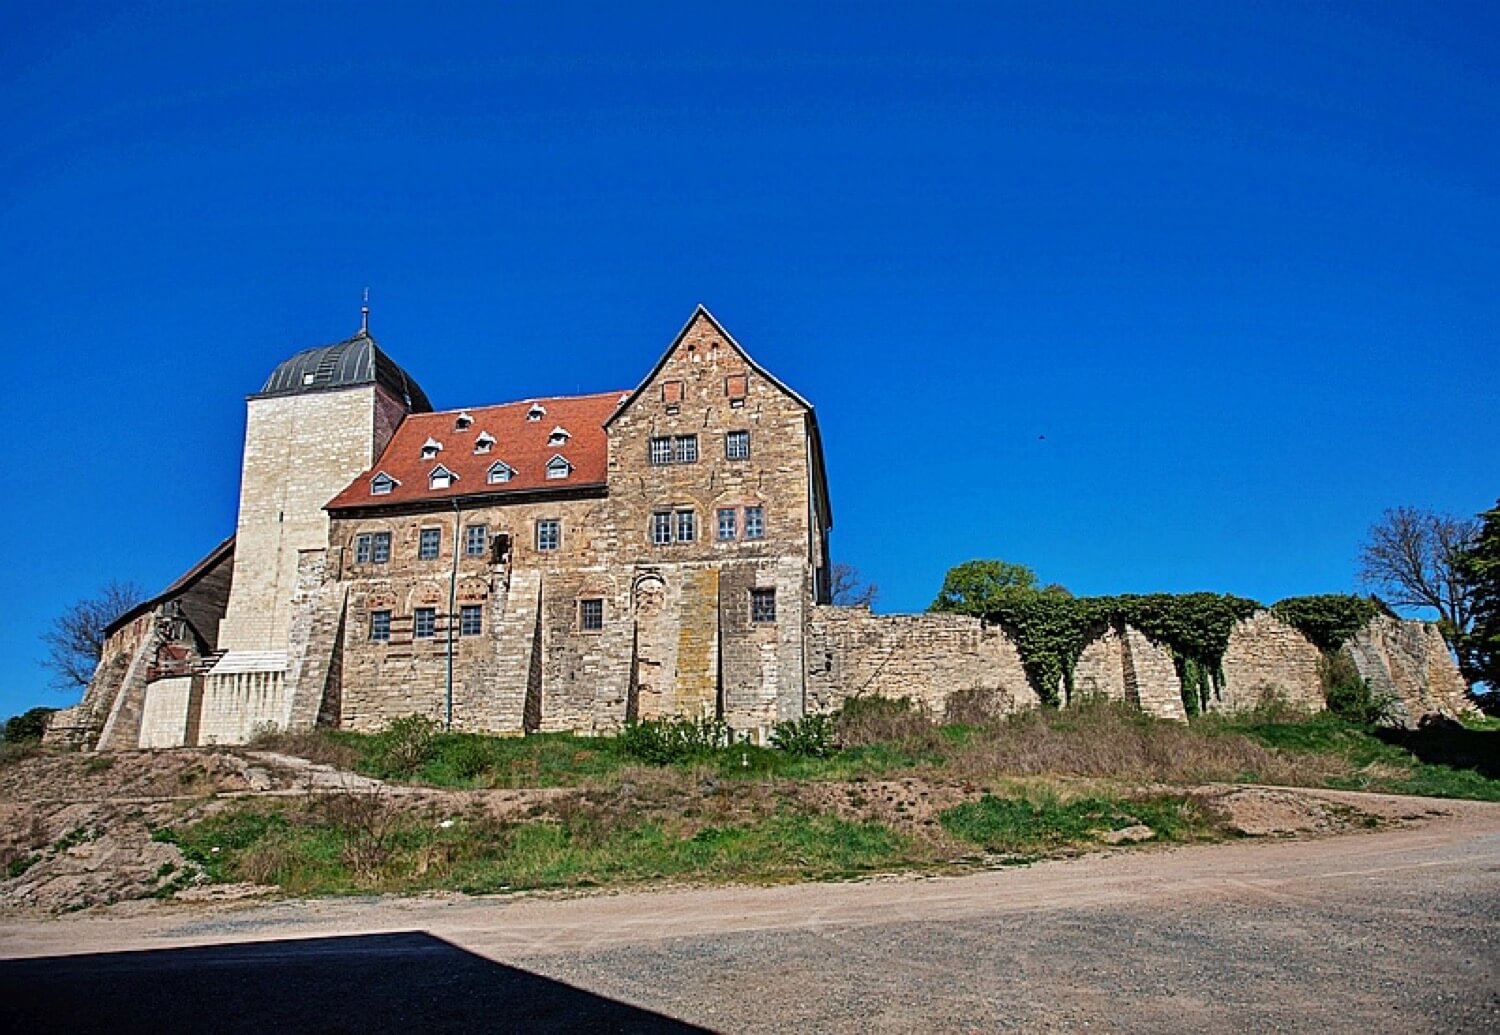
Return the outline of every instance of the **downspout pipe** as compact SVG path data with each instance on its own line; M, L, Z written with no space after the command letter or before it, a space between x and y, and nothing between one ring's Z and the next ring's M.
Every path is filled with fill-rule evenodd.
M458 570L460 524L459 500L453 499L454 521L451 547L453 559L450 572L449 601L447 628L447 636L444 729L451 731L453 722L453 681L454 675L455 627L458 619L456 605L456 585Z

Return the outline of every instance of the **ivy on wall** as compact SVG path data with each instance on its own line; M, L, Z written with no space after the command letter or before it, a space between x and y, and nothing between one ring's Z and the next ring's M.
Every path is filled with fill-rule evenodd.
M1333 654L1362 627L1378 614L1395 615L1379 598L1339 594L1322 594L1287 598L1269 608L1274 615L1300 631L1325 655Z

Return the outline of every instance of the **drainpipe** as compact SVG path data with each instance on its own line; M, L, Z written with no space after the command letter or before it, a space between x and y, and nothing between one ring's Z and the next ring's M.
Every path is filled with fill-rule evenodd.
M450 574L449 599L449 615L447 623L447 651L445 697L445 729L451 731L453 718L454 637L457 618L456 607L456 582L458 570L460 519L459 501L455 497L453 501L454 515L454 522L451 546L453 557Z

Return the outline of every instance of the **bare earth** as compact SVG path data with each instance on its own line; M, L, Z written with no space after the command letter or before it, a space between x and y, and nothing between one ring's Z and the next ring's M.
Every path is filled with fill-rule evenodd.
M1130 850L955 878L906 878L839 884L670 890L575 897L373 899L195 905L126 904L100 913L0 921L0 958L53 957L44 964L0 963L0 1003L23 983L68 973L67 955L94 954L79 971L100 975L146 951L188 946L214 947L180 957L211 968L237 958L245 976L278 964L275 998L299 1012L280 1017L220 1014L218 1030L247 1030L267 1019L300 1030L350 1030L307 1004L328 1001L343 973L305 963L298 946L317 945L320 960L344 959L364 975L387 963L410 978L407 1030L484 1030L671 1029L676 1021L721 1031L1061 1031L1065 1030L1500 1031L1500 805L1297 790L1381 816L1397 827L1307 840L1262 840L1164 850ZM463 1007L517 977L582 997L562 1012L464 1014ZM420 1006L423 966L451 976L441 995ZM494 972L460 978L469 959ZM350 936L422 931L405 939Z

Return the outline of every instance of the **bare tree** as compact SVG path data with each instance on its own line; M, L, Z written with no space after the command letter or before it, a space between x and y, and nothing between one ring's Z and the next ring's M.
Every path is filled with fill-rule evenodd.
M1439 615L1439 627L1450 644L1457 646L1473 624L1473 586L1464 569L1461 558L1477 539L1481 525L1477 518L1457 518L1409 507L1400 507L1386 511L1381 520L1371 527L1368 539L1360 551L1360 580L1377 589L1388 602L1397 607L1434 609ZM1459 663L1466 676L1472 676L1463 651L1459 650Z
M88 686L102 655L106 636L105 631L110 623L146 598L144 590L136 584L111 580L104 585L97 596L78 601L57 617L40 638L48 645L48 657L41 663L53 673L51 683L57 690L68 691Z
M857 606L872 607L878 596L878 585L865 581L856 566L843 562L834 562L830 569L830 599L835 606Z

